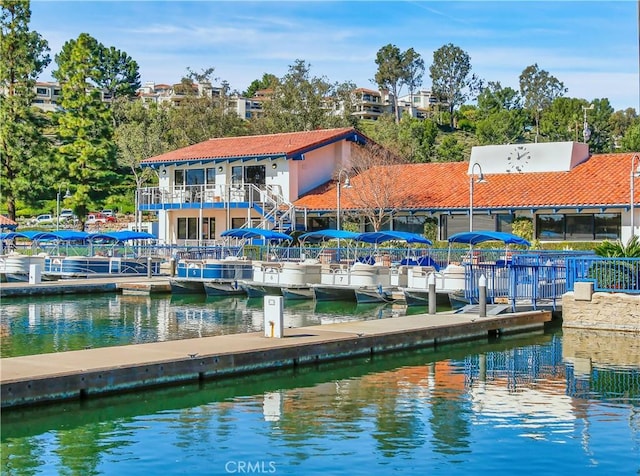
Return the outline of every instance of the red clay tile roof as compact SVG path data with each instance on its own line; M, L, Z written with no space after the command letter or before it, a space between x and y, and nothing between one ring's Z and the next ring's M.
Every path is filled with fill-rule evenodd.
M546 208L575 207L628 206L630 201L630 173L632 153L595 155L568 172L553 172L510 174L485 174L486 183L475 183L473 203L475 209ZM405 209L443 209L447 210L468 209L470 196L468 162L438 163L395 165L404 194L409 198L410 205ZM335 182L329 182L305 195L295 202L296 207L312 210L333 210L337 208ZM341 209L355 209L358 202L354 189L364 182L363 177L351 177L352 188L341 190ZM636 179L638 184L635 188L635 203L640 202L640 179Z
M143 160L142 164L173 162L202 159L281 155L289 156L347 136L355 132L354 128L337 128L312 131L264 135L221 138L216 138Z
M3 215L0 215L0 225L5 226L12 226L12 227L17 225L17 222L14 221Z

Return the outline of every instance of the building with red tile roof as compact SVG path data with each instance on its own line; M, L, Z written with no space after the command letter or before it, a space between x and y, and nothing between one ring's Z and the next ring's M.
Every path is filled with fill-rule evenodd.
M18 227L18 223L3 215L0 215L0 229L4 230L6 229L10 230L14 230Z
M350 170L353 148L370 140L351 127L327 130L214 139L146 159L142 164L157 170L160 186L138 190L141 210L158 212L161 239L169 243L202 243L218 239L223 230L245 226L283 230L335 228L338 207L363 230L371 227L363 218L363 210L372 204L385 203L384 228L422 233L426 222L436 222L440 239L470 228L470 208L473 212L473 229L509 231L515 218L525 217L533 221L535 238L540 240L585 241L604 239L627 239L631 234L631 161L640 169L640 156L629 153L589 155L587 145L573 142L475 147L469 162L390 165L370 169L356 176ZM339 205L336 181L340 169L349 173L351 188L341 190ZM638 176L634 203L636 234L640 223L640 180ZM386 202L379 202L379 195L385 195ZM481 174L484 183L476 183Z
M296 210L292 202L324 183L329 182L337 170L349 163L353 145L364 143L367 139L352 127L301 132L212 139L144 160L141 165L153 168L158 174L159 186L138 189L138 202L140 210L157 212L159 221L159 239L168 243L207 243L218 239L224 230L245 226L283 230L303 226L304 217Z
M470 179L474 180L473 195L474 229L487 229L510 232L510 224L515 217L529 217L535 222L536 238L543 240L552 239L574 241L614 238L628 239L630 235L631 185L630 169L633 153L593 155L565 171L510 173L484 173L484 183L477 183L478 169L472 177L470 162L411 164L389 166L390 174L395 176L401 190L402 205L393 211L397 223L393 229L401 229L407 217L434 217L438 219L441 240L459 231L468 231L471 190ZM308 193L295 202L295 207L305 210L307 216L330 214L337 208L336 183L327 183ZM370 188L366 175L350 177L351 188L341 190L341 210L355 213L367 199L361 190ZM636 180L634 205L636 232L640 221L637 209L640 205L640 175ZM553 230L548 230L547 221L558 225ZM381 171L374 169L366 173L380 176Z

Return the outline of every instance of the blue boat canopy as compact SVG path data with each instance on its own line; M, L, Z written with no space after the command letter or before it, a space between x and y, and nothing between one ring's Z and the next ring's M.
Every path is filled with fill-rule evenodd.
M121 242L133 240L156 239L154 235L146 232L142 232L125 230L120 231L103 233L98 233L92 234L88 236L89 241L114 241Z
M423 236L414 233L398 231L380 231L378 232L370 232L360 233L355 239L362 242L378 244L387 241L404 241L408 243L418 243L432 245L431 241Z
M290 241L294 239L286 234L270 230L254 228L242 228L238 229L229 229L221 233L221 236L243 239L260 238L270 241Z
M54 232L32 231L14 232L1 234L0 239L4 240L8 240L16 238L22 238L34 241L84 241L89 234L85 232L65 230L63 231Z
M306 233L299 236L299 241L321 241L335 239L356 239L359 235L358 233L344 230L328 229L323 229L325 230L320 230Z
M451 243L463 243L473 245L489 241L501 241L507 244L513 244L517 245L530 246L530 242L516 235L504 232L488 231L476 231L472 232L463 232L455 234L449 237L448 242Z

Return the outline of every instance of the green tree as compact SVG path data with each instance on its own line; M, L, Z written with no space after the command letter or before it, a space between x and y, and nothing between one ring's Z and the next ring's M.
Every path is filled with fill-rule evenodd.
M277 76L268 73L264 73L261 79L252 81L247 90L243 94L244 97L250 98L254 97L255 93L260 90L275 90L279 84L279 80Z
M143 185L153 177L153 169L148 167L140 168L141 160L161 154L170 149L165 138L169 122L169 111L164 107L153 104L146 106L141 101L133 101L123 105L121 113L124 119L120 125L115 129L114 138L118 148L118 165L128 170L134 177L136 189L140 189Z
M615 143L619 145L622 138L625 134L628 128L640 121L634 108L627 108L627 109L614 112L611 116L609 121L612 135Z
M525 120L524 113L518 109L511 110L501 109L493 112L486 117L477 122L475 131L477 139L480 145L505 144L515 143L521 141Z
M334 112L338 107L336 92L334 86L323 77L311 77L310 66L304 60L296 60L294 64L290 65L288 73L280 80L271 97L263 103L263 116L251 121L251 129L257 133L273 133L306 131L335 126L336 120Z
M540 121L540 130L541 134L546 140L553 141L570 141L581 142L583 139L583 108L588 107L588 102L584 99L557 97L549 106L546 110Z
M0 100L0 138L2 189L2 194L7 206L9 218L16 219L16 201L18 197L35 199L48 185L42 181L51 175L45 172L47 153L50 145L42 133L44 125L41 116L31 109L31 103L35 96L34 88L37 77L50 62L48 44L37 32L28 30L31 13L29 0L3 1L0 13Z
M96 86L102 89L113 100L119 97L134 97L140 86L140 78L138 64L125 52L119 50L112 46L110 47L99 45L98 53L99 57L97 66L98 74L96 81Z
M622 151L631 152L640 151L640 123L636 123L628 128L625 133L621 141L621 147Z
M605 153L614 151L614 138L611 129L611 124L610 120L614 110L607 98L601 99L595 99L591 102L594 107L593 111L587 111L588 115L588 122L591 133L590 138L588 141L591 153Z
M374 79L380 89L385 89L390 91L393 95L394 107L394 115L397 124L400 120L400 116L398 100L401 89L404 85L408 86L410 94L419 87L422 81L422 76L424 72L424 63L419 54L411 48L402 53L396 45L388 44L380 49L377 53L375 62L378 66Z
M518 92L509 87L503 88L499 82L494 82L490 81L482 89L477 98L478 114L479 118L485 118L494 113L505 110L508 111L517 110L522 109L521 98Z
M541 114L543 110L550 106L554 99L562 96L567 91L563 83L546 71L539 68L536 63L524 69L519 78L520 91L524 100L524 106L530 113L534 120L535 126L535 142L538 142L540 131L539 127Z
M465 148L464 144L461 144L455 136L451 135L446 135L436 150L439 162L459 162L464 161L464 152Z
M168 113L169 118L167 136L168 145L172 148L178 148L204 141L211 138L235 136L246 134L246 123L230 108L229 87L227 81L222 81L220 87L212 87L212 81L219 81L219 78L212 78L213 68L211 67L199 73L195 72L188 68L188 75L183 77L178 89L185 96L180 103L180 107L170 109Z
M63 46L60 54L56 55L57 69L52 73L61 85L61 105L63 112L59 115L57 131L59 145L58 150L61 161L60 167L67 172L68 179L75 191L70 201L71 206L78 217L82 228L87 214L98 199L103 197L109 192L109 188L116 178L116 148L112 138L113 130L111 113L101 99L101 92L95 87L99 77L100 45L95 39L83 32L76 40L69 40Z
M450 117L449 122L450 127L454 128L454 111L455 107L461 105L480 90L482 86L482 81L470 72L472 68L469 55L460 48L450 43L436 50L433 55L433 62L430 68L430 75L432 82L432 89L433 93L445 99L448 104Z
M397 141L399 145L399 155L410 162L415 163L423 163L431 161L435 154L435 145L439 130L434 121L427 119L423 120L411 117L405 114L402 118L398 127L398 132Z

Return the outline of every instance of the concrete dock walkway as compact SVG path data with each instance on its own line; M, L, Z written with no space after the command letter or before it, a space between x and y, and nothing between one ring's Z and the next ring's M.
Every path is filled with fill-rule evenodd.
M156 276L149 278L138 276L118 276L114 276L95 278L63 279L52 281L43 281L38 284L31 284L24 282L0 282L0 298L70 294L84 294L114 292L128 292L149 294L162 293L167 293L171 291L169 276Z
M93 349L0 359L1 370L0 385L1 404L3 408L74 398L189 381L200 380L314 363L324 361L413 348L435 346L441 343L485 338L489 335L529 331L543 328L552 318L550 311L530 311L481 317L476 314L456 314L446 313L407 316L377 320L351 322L285 329L283 338L267 338L261 333L238 334L164 342Z

